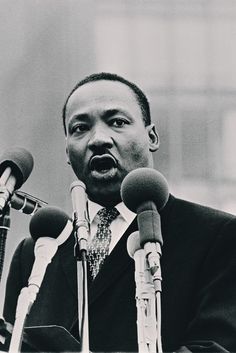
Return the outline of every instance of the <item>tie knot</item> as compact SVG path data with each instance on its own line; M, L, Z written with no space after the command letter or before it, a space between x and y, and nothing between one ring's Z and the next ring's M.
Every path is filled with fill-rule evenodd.
M99 216L101 223L105 223L108 227L114 219L119 215L119 211L114 207L115 208L102 208L102 209L98 211L97 215Z

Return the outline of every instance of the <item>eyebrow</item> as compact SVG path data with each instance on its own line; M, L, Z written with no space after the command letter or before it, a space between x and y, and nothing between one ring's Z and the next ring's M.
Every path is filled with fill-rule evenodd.
M131 115L126 111L122 109L108 109L100 115L102 119L107 119L117 114L121 113L127 116L128 117ZM87 113L78 113L80 114L76 114L70 119L69 123L74 120L78 120L79 119L84 120L89 118L89 114Z

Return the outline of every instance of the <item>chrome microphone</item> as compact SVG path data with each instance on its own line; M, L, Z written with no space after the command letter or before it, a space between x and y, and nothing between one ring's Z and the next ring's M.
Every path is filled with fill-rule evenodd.
M86 185L81 181L79 180L72 183L70 191L71 191L72 202L74 218L75 245L74 250L75 256L77 260L77 279L78 301L78 313L79 333L81 340L81 352L89 352L89 330L88 307L88 293L87 270L87 244L89 236L90 231L88 215L88 203L86 189Z
M89 229L90 231L88 216L88 203L85 184L82 181L78 180L79 181L74 181L71 185L70 191L71 191L72 202L74 217L74 226L78 244L79 245L79 249L80 251L85 250L86 252L87 248L87 243L89 235Z

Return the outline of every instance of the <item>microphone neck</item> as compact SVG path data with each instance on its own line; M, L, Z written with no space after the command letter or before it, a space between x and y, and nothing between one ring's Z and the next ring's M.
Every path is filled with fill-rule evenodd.
M157 208L154 202L152 201L145 201L141 203L137 208L137 214L138 214L145 211L149 211L158 212L157 209Z

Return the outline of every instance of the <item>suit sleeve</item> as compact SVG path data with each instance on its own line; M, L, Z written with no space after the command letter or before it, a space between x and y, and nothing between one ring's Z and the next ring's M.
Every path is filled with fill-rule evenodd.
M12 259L8 275L6 286L5 298L3 314L5 320L13 325L15 320L15 314L17 302L18 297L22 288L27 286L27 280L31 270L33 261L33 248L31 239L27 238L20 242L16 249Z
M202 266L202 273L198 275L199 280L198 287L196 312L189 325L183 345L186 349L194 352L228 352L226 351L236 352L236 220L233 219L225 224L219 232L218 236L215 242L212 246ZM184 347L181 348L180 352L185 352Z

